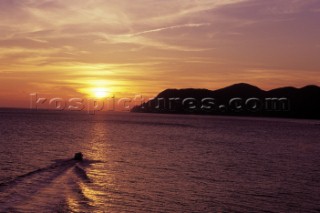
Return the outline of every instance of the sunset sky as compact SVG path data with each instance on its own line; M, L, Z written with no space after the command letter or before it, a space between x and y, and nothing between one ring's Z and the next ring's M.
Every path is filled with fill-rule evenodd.
M264 89L291 85L298 87L310 84L320 85L320 0L314 0L134 0L0 0L0 107L24 107L29 105L29 94L35 92L43 95L61 97L86 97L94 95L114 94L119 97L130 96L137 94L152 96L167 88L184 88L189 87L215 89L241 82L251 83Z

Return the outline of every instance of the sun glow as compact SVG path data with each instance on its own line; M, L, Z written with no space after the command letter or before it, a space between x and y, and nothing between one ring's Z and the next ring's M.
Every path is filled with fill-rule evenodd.
M79 89L79 93L80 92L84 94L86 94L87 97L92 98L100 99L105 98L109 96L111 92L110 89L103 87L96 87L94 88L85 88Z
M99 98L104 98L108 96L109 92L108 89L104 88L93 88L91 92L93 97L97 98L101 99Z

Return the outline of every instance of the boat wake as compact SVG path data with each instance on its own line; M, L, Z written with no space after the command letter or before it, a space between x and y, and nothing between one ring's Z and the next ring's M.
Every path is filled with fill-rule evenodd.
M79 212L90 209L94 204L94 200L90 198L90 191L92 194L92 190L90 187L92 181L87 173L87 168L94 163L100 163L100 161L85 160L81 161L77 161L72 159L66 160L57 160L51 165L47 167L35 170L17 177L7 182L0 183L0 212L72 212Z

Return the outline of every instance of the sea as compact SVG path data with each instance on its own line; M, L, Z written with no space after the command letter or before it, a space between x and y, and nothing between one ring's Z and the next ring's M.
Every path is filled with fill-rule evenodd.
M0 212L200 212L320 212L320 121L270 118L154 114L114 112L102 112L94 115L80 112L62 112L19 110L0 110ZM76 152L83 152L84 161L76 161L72 159Z

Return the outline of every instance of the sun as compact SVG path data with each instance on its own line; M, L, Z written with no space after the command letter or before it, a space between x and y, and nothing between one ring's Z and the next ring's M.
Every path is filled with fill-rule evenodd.
M99 99L107 97L109 93L107 88L93 88L91 92L93 97L94 97Z
M84 87L80 88L77 89L79 93L80 93L84 94L87 98L96 99L101 99L106 98L112 95L114 91L112 87L109 82L102 80L93 80L91 81L87 81L83 83L84 85Z

